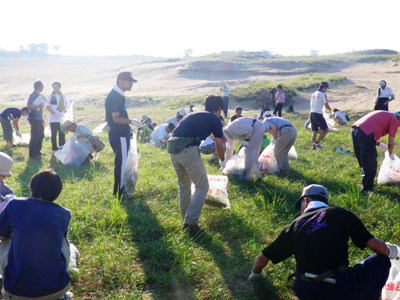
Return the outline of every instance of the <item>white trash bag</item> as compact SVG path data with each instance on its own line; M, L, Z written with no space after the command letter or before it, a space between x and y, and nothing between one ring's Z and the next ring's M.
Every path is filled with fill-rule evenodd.
M298 158L297 152L294 146L294 144L290 149L288 155L290 160L291 159L297 160Z
M105 131L106 125L107 127L107 122L103 122L105 123L102 123L96 127L93 131L94 134L99 134L104 131Z
M85 160L91 152L89 148L84 145L85 144L79 142L76 136L72 136L63 146L60 150L55 151L54 154L61 163L65 165L71 165L80 166Z
M31 137L29 133L25 133L20 136L22 137L17 136L15 132L13 134L13 140L15 145L29 145L30 139Z
M137 147L136 136L134 133L130 141L130 146L125 166L122 176L122 182L124 189L127 194L131 194L134 192L138 176L138 160Z
M276 146L269 144L264 150L259 157L258 161L260 165L260 170L262 174L274 174L278 172L279 171L279 167L276 159L274 153L274 147Z
M227 187L228 181L228 177L223 175L208 175L209 188L205 202L208 205L213 206L220 207L224 209L230 209L230 202L228 198ZM195 188L192 183L191 190L193 195Z
M46 126L44 132L44 137L47 139L51 138L51 130L49 126Z
M242 148L238 153L234 155L226 162L226 167L222 170L222 174L228 176L244 176L244 172L245 168L244 163L244 148Z
M391 266L386 284L383 287L381 297L382 300L400 300L400 260L396 259L392 259L391 262ZM398 246L398 253L400 253L400 249Z
M394 154L395 158L393 161L389 156L389 152L387 150L385 153L385 157L382 163L378 174L377 183L380 184L387 184L400 183L400 158L395 155Z

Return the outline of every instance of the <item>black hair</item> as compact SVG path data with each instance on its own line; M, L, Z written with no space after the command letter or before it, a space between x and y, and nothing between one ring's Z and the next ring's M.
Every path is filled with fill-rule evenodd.
M35 90L40 88L44 87L44 85L42 81L38 80L34 82L34 88Z
M27 107L24 107L21 109L21 113L26 112L28 112L28 108Z
M242 107L236 107L235 111L237 112L238 110L242 110L243 111Z
M183 115L179 114L176 116L176 120L177 119L181 120L183 117Z
M31 192L31 196L34 198L41 199L46 201L53 202L58 197L62 190L63 185L62 184L61 177L52 169L48 169L37 173L32 176L29 186Z
M172 131L173 130L175 129L175 124L173 123L168 123L168 124L167 128Z
M223 100L221 96L210 95L212 96L208 96L205 101L205 110L209 112L214 112L218 110L223 108Z
M282 89L283 88L282 85L278 85L277 88L281 88Z

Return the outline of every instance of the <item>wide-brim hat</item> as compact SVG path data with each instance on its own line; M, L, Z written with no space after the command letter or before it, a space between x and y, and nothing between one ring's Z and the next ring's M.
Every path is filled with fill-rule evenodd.
M7 176L8 176L12 175L11 170L12 167L14 163L13 159L8 155L6 153L0 152L0 175Z
M62 126L62 130L65 132L70 130L69 129L74 123L72 121L68 120L64 122Z

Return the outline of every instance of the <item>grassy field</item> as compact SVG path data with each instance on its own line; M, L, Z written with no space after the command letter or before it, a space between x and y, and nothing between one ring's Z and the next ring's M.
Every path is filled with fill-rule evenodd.
M358 192L360 180L359 169L354 155L333 152L337 146L352 150L348 125L328 134L322 150L310 150L310 132L306 132L302 126L307 116L296 114L285 114L298 128L298 138L295 144L299 159L291 162L292 171L285 177L270 176L264 177L261 182L241 182L232 177L227 187L232 208L228 211L205 205L200 222L206 233L194 240L181 231L182 222L179 209L177 190L177 179L167 153L146 144L139 144L139 178L134 201L117 201L112 196L113 172L113 154L108 144L106 134L101 135L108 145L95 164L85 164L80 167L66 167L57 162L51 152L49 139L44 141L44 150L47 154L41 162L29 160L27 147L18 147L11 150L0 149L12 155L15 161L13 176L6 181L19 196L28 196L28 184L32 175L39 170L51 167L61 175L65 187L57 203L71 210L72 216L68 237L80 250L79 272L73 274L72 291L77 299L293 299L292 292L287 277L294 269L294 259L288 260L278 265L269 265L266 271L267 283L262 286L254 286L247 281L255 256L278 235L281 230L300 213L293 207L304 186L313 183L324 184L331 192L331 204L341 206L351 210L362 219L373 234L388 241L399 243L400 226L398 220L400 211L398 186L378 186L374 195L368 198ZM104 112L100 106L86 107L77 104L76 117L86 119L91 128L102 119ZM174 113L175 109L168 110L166 105L136 109L133 114L139 118L141 113L147 113L161 120L164 115ZM351 262L355 263L370 253L366 250L361 252L352 245L350 249ZM219 167L208 162L209 156L203 156L208 174L220 174ZM253 115L255 111L247 111L246 115ZM378 161L384 159L381 151Z

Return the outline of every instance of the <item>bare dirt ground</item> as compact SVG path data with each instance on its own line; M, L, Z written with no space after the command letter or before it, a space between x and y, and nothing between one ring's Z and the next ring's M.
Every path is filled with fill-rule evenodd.
M51 93L51 83L55 81L61 81L63 93L73 100L86 100L103 99L115 82L117 73L123 70L132 71L138 82L127 95L159 97L168 96L198 96L217 93L220 81L224 80L232 87L245 84L254 81L283 81L297 75L312 71L322 73L326 72L340 74L345 76L349 79L343 84L331 87L327 94L332 106L345 111L361 112L371 110L375 99L379 80L385 79L394 92L400 92L400 66L393 62L346 64L334 66L328 66L324 64L311 70L305 71L289 64L283 65L270 65L261 73L225 69L221 71L211 69L190 69L190 61L180 60L175 60L152 62L143 62L132 57L49 57L45 58L0 58L0 106L23 106L32 90L33 81L40 78L45 84L44 95ZM297 111L308 110L308 101L313 90L298 92L295 107ZM390 111L400 110L400 101L395 100L390 105ZM248 105L248 109L256 109L253 103L241 103L242 107Z

